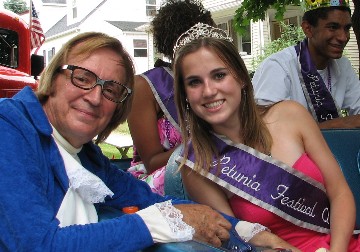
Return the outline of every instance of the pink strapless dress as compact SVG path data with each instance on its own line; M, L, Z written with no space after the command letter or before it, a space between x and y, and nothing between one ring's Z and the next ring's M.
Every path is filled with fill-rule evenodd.
M272 232L304 252L313 252L320 248L330 248L330 235L320 233L299 227L264 209L253 204L246 200L235 195L230 198L230 204L237 218L251 222L257 222L269 228ZM319 169L313 161L309 158L307 154L303 154L295 163L292 167L298 170L318 181L324 183L323 178ZM360 239L358 235L354 235L351 240L348 249L349 252L360 252Z

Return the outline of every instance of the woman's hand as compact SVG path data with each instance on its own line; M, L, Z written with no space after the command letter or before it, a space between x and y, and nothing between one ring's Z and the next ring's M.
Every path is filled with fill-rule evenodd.
M256 234L251 240L250 238L249 243L253 244L255 246L264 247L268 247L272 249L279 249L279 248L291 250L293 252L301 252L301 251L276 235L268 231L263 231Z

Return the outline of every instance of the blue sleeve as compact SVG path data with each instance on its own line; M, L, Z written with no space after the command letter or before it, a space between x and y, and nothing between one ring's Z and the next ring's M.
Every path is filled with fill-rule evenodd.
M162 202L168 199L152 192L149 186L144 182L135 178L133 175L118 168L113 164L111 164L110 160L103 155L99 147L89 143L86 147L85 153L79 156L83 165L100 178L101 178L108 187L114 194L113 198L107 197L105 204L118 209L128 206L137 206L140 210L158 202ZM96 160L93 158L96 157Z
M153 244L152 238L145 224L138 215L128 215L99 223L84 225L75 225L63 228L58 227L59 222L55 217L62 199L66 192L60 184L58 175L54 171L62 167L53 166L60 161L58 156L51 155L47 158L47 152L43 148L41 139L48 138L38 134L34 128L28 126L22 117L17 115L22 125L11 123L0 114L0 130L1 134L0 149L1 156L0 163L0 214L1 218L0 225L0 251L107 251L135 251L149 246ZM153 196L145 202L148 204L158 198ZM132 185L136 186L134 181L128 187Z

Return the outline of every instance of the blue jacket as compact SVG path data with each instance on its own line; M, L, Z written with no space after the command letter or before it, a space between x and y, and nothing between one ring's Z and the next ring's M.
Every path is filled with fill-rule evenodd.
M0 251L135 251L153 244L152 238L145 224L138 215L127 215L95 224L83 225L75 225L63 228L58 227L59 222L55 217L68 187L68 180L62 159L55 143L51 136L52 129L40 103L30 88L25 88L11 99L0 99L0 151L1 155L0 164ZM166 199L152 192L146 184L134 178L129 174L121 171L112 165L97 146L90 142L85 144L79 156L84 167L101 178L114 193L113 198L107 198L104 204L121 209L123 206L136 205L141 209Z

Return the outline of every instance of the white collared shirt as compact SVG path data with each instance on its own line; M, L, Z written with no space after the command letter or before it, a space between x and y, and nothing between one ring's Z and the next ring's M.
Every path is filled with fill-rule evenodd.
M277 102L283 100L294 100L300 103L310 111L300 83L299 72L299 65L296 52L293 46L291 46L270 56L262 62L256 71L252 80L254 88L254 95L257 103L262 105ZM360 114L360 85L358 76L355 72L349 60L343 56L342 58L331 61L330 67L331 77L331 93L336 103L340 108L348 111L350 115Z

